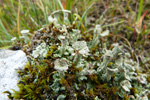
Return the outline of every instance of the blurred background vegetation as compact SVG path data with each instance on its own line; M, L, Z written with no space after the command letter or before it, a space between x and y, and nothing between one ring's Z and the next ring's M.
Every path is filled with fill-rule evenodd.
M138 53L142 53L144 49L145 50L149 50L150 48L150 0L0 0L0 47L8 46L12 44L11 40L13 36L18 38L20 35L20 31L24 29L28 29L31 33L35 31L44 25L48 24L48 16L54 11L62 9L70 10L74 13L76 13L80 16L81 20L80 20L83 24L86 29L88 29L92 27L90 26L97 24L101 24L103 28L109 29L112 37L116 36L114 35L119 35L119 37L126 39L126 42L123 41L122 44L125 45L130 43L130 46L134 49L141 50L143 50ZM120 41L120 39L116 41L117 40L110 40L115 42ZM71 19L73 17L70 17L70 21Z
M60 10L62 5L66 8L65 9L74 11L75 10L75 6L81 7L80 10L82 12L88 8L92 3L96 1L97 0L65 0L67 1L63 0L61 1L59 0L0 0L0 39L0 47L10 45L11 43L11 38L20 36L20 31L24 29L27 29L31 31L31 32L36 30L43 26L44 25L48 24L48 17L53 11ZM60 4L61 3L63 4Z

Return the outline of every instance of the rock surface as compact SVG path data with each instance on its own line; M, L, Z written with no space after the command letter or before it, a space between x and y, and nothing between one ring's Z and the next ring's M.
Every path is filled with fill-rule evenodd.
M13 92L12 91L11 89L18 90L17 83L19 79L18 74L16 72L17 69L22 68L23 68L25 64L27 61L27 59L24 52L20 50L16 51L6 50L0 50L0 100L9 100L7 96L7 94L3 94L2 92L7 91Z

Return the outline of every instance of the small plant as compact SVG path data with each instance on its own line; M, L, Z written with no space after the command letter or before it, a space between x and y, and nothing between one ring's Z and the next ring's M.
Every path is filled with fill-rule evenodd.
M96 25L93 31L89 33L83 30L78 29L75 27L79 24L72 22L60 24L57 18L50 16L48 19L50 24L39 30L34 33L32 37L30 42L26 41L29 38L24 38L25 42L23 49L23 51L27 54L29 62L25 65L24 69L19 70L20 80L18 83L19 91L14 91L14 93L10 93L9 97L16 99L35 100L93 100L108 99L112 100L117 99L125 99L148 100L150 93L150 85L146 75L142 73L141 68L137 62L133 60L131 56L129 51L125 48L117 43L114 43L107 45L107 38L106 38L109 34L109 30L103 31L100 25ZM66 17L63 19L66 20Z

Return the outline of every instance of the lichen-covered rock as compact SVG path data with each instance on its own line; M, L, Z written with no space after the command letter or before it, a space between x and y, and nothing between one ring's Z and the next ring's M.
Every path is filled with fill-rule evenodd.
M7 94L1 93L5 91L10 91L11 89L18 90L17 83L19 79L18 74L16 72L17 69L23 68L25 64L27 61L27 59L24 52L20 50L16 51L6 50L0 50L0 100L9 100L7 96Z

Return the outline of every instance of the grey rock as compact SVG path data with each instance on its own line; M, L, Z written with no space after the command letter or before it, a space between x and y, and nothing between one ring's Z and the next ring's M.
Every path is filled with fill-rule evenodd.
M0 100L9 100L7 96L8 94L3 93L1 92L8 91L12 92L11 88L12 89L16 90L20 89L17 87L17 83L19 79L17 72L16 74L17 69L22 68L23 68L27 61L27 57L26 57L24 52L20 50L16 51L6 50L0 50Z

